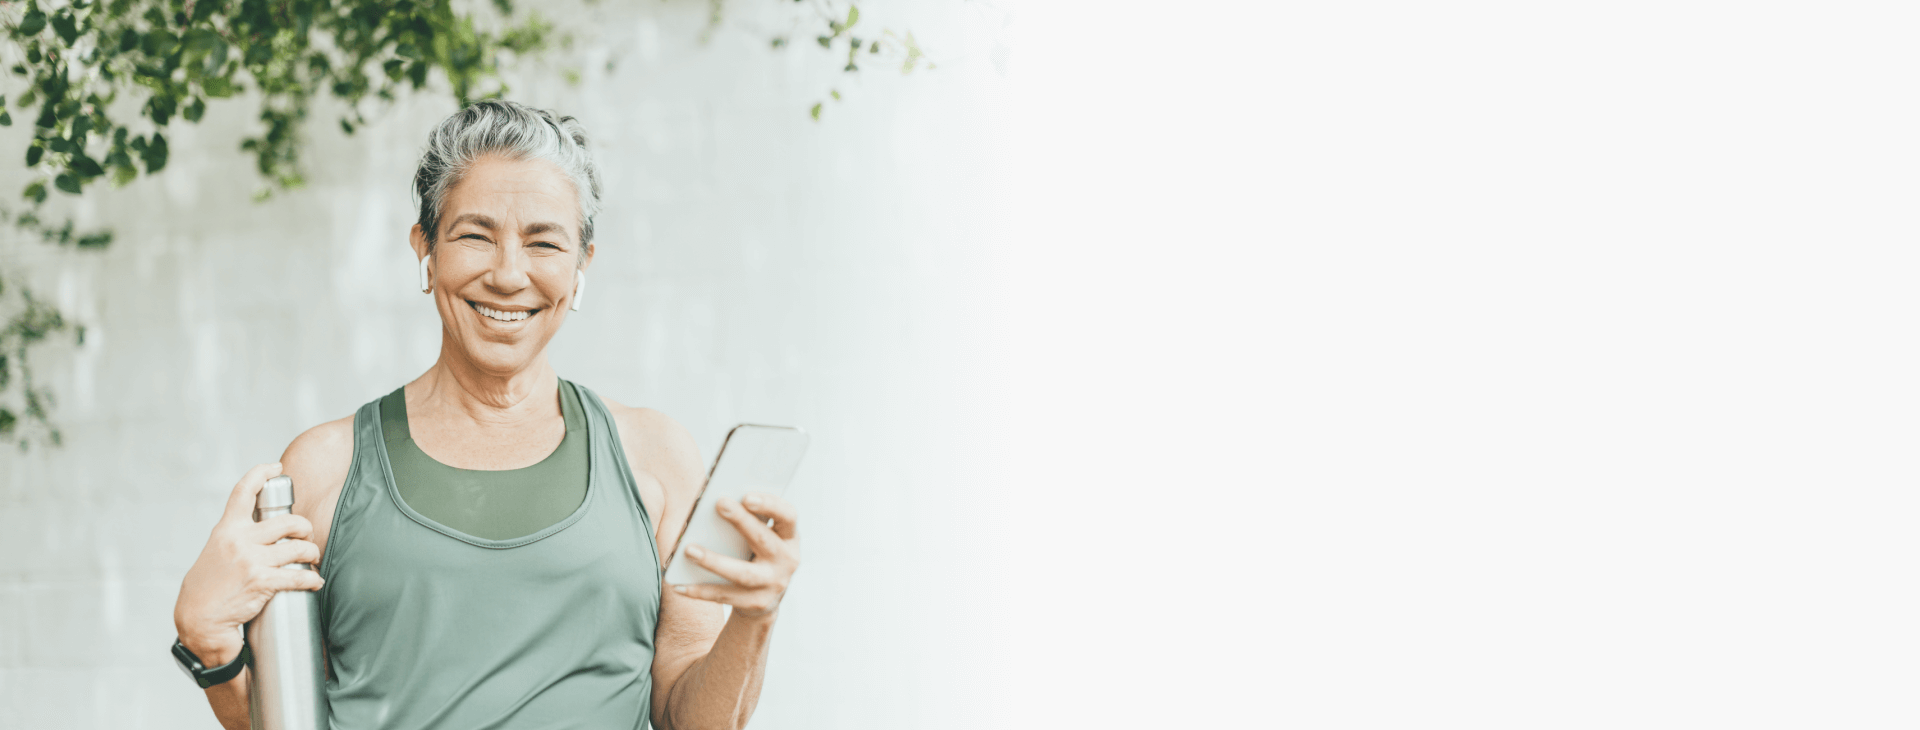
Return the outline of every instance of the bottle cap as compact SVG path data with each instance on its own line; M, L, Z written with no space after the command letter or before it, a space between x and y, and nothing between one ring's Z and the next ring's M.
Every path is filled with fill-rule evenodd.
M290 477L283 475L271 478L267 480L258 495L256 508L261 511L288 508L294 503L293 483Z

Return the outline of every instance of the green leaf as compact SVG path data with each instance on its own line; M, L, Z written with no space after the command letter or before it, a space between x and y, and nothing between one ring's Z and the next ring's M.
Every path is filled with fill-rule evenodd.
M830 90L830 95L834 100L838 101L842 98L840 94L837 90Z
M17 33L22 36L32 36L39 33L46 25L47 18L43 12L35 8L26 12L17 28Z
M844 26L850 28L856 24L860 17L858 6L850 6L848 16Z
M810 115L813 120L818 121L822 107L822 103L815 103L810 110Z
M203 89L207 96L218 98L230 98L237 90L236 86L230 79L223 77L205 78L202 83Z
M52 151L60 153L68 153L73 151L73 145L67 138L61 137L52 137L46 139L46 144Z
M23 191L22 195L23 199L30 200L36 203L43 202L47 196L47 192L46 187L43 181L37 181L27 186Z
M61 173L55 177L55 187L64 192L77 195L81 192L80 184L79 180L69 173Z
M355 129L349 120L342 118L339 123L344 133L350 136L354 133Z
M158 126L166 126L175 110L176 102L173 97L156 95L149 100L149 116Z
M196 97L186 108L183 112L183 117L189 121L197 123L201 120L205 112L206 106L204 99Z
M99 163L86 156L83 152L76 151L71 159L69 167L84 179L89 179L103 175L105 171Z
M78 30L76 26L76 20L70 10L63 10L51 17L51 24L57 35L66 45L71 46L78 37Z
M0 110L0 126L11 126L12 122L12 119L9 112L4 110Z
M141 153L148 174L154 174L164 168L168 157L168 150L165 138L156 131Z
M832 36L817 36L817 41L822 48L831 48Z
M26 155L26 166L31 167L36 166L42 158L45 150L42 146L36 144L28 148Z
M228 57L230 48L228 44L216 38L214 44L209 51L204 63L205 75L210 76L218 76Z

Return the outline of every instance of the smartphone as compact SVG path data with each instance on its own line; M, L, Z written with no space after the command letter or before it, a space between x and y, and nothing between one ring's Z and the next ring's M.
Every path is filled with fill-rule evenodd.
M751 546L733 524L717 513L713 503L722 498L739 499L750 492L781 496L798 467L809 443L809 436L799 428L742 424L733 428L724 440L708 478L670 561L664 580L670 584L724 584L730 582L683 557L686 546L696 544L713 553L743 560L751 560Z

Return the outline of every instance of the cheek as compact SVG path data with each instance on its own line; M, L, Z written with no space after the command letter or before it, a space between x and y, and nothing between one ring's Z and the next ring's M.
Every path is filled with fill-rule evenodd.
M454 250L449 246L441 246L441 252L434 255L433 274L436 279L456 289L485 274L489 267L490 262L484 256L476 255L469 251Z
M552 301L557 301L572 292L575 284L575 275L576 268L569 264L565 266L557 266L550 270L543 270L537 274L536 285L545 297Z

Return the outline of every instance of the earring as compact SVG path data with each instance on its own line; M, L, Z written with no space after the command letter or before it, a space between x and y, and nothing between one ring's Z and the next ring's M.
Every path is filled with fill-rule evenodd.
M428 255L421 258L419 264L419 278L422 293L430 293L432 288L429 270L429 263L432 255Z
M570 309L578 312L581 308L581 301L586 285L586 279L583 271L576 270L576 286L571 301Z

